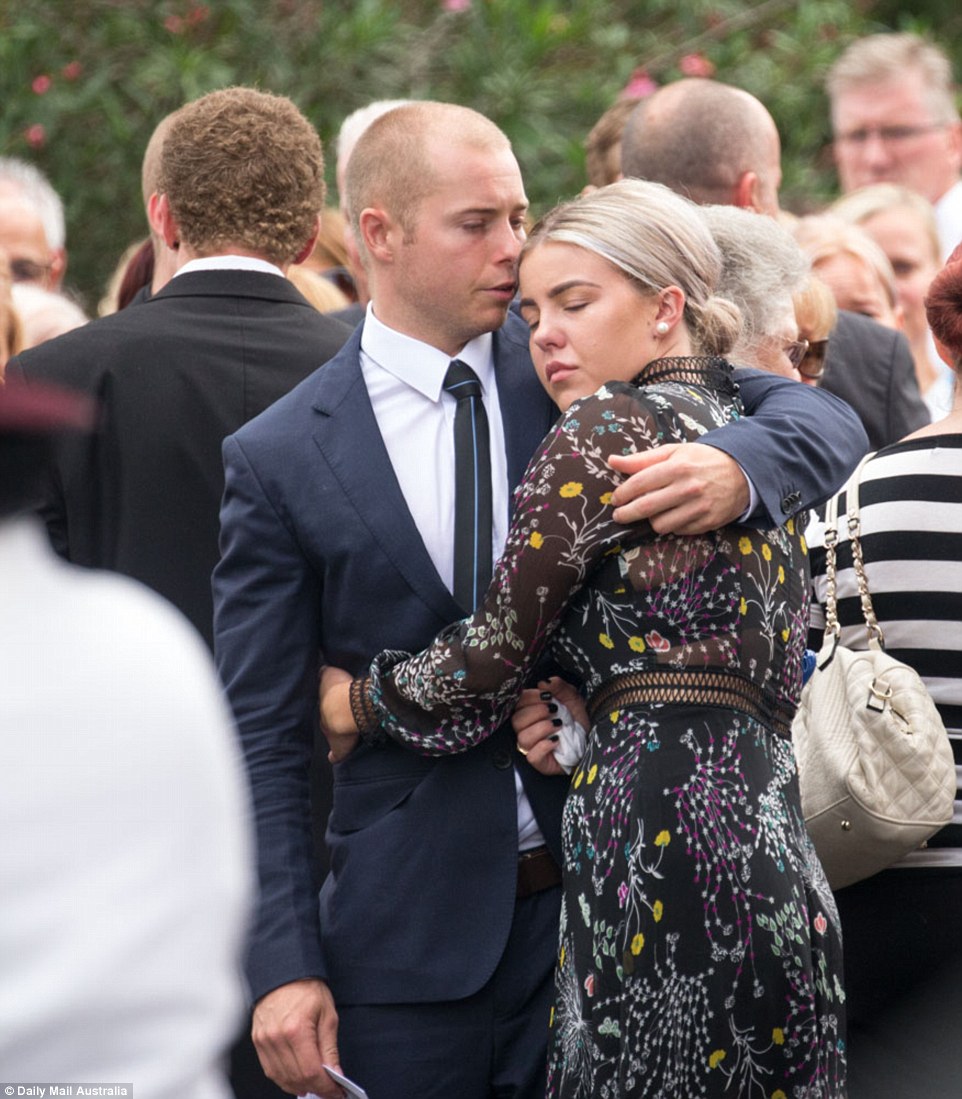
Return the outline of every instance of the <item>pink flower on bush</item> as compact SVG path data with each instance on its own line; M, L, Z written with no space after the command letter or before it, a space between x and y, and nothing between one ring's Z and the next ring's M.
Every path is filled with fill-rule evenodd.
M31 86L34 93L38 95L42 95L46 93L52 85L52 80L50 76L46 74L41 74L34 79Z
M187 14L185 21L188 26L194 26L198 25L206 20L210 14L210 10L208 6L203 4L193 6Z
M180 15L173 14L164 19L164 26L171 34L183 34L185 27L184 19Z
M62 70L62 75L66 81L73 81L79 78L83 70L82 64L77 60L72 60L65 65Z
M679 62L679 69L684 76L709 78L713 76L716 70L715 65L703 55L697 52L684 55Z
M46 134L44 126L38 123L30 126L24 131L24 135L27 142L32 148L38 149L44 146L46 139Z
M658 86L654 80L650 77L645 69L636 69L621 94L627 98L646 98L656 91Z
M441 6L443 10L451 12L460 12L468 10L471 6L473 0L441 0Z

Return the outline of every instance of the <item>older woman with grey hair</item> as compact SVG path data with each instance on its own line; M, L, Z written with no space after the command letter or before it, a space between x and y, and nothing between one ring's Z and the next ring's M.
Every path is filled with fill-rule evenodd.
M732 361L800 380L799 367L808 348L806 341L799 338L793 295L805 286L810 274L810 263L790 234L774 219L728 205L711 205L700 208L723 258L723 268L717 292L733 301L740 309L743 320L742 333L730 354Z

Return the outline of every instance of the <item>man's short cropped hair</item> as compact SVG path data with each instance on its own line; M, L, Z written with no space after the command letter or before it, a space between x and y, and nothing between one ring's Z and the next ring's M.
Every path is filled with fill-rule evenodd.
M212 92L178 110L162 145L158 185L166 195L183 241L201 255L213 255L235 246L251 251L284 266L292 262L312 238L325 197L324 166L321 142L316 130L289 99L241 86Z
M409 237L413 235L420 201L430 192L433 182L433 171L430 161L431 141L442 141L484 150L511 149L509 139L492 121L473 109L457 105L432 101L418 101L392 110L373 121L360 137L348 160L346 185L351 223L356 239L361 243L360 214L364 209L379 205L389 211Z
M826 81L826 89L832 102L847 91L879 84L895 83L904 79L907 72L919 73L934 124L948 124L959 121L959 113L954 95L954 86L951 63L946 55L938 46L912 33L881 33L856 40L843 52L830 69Z

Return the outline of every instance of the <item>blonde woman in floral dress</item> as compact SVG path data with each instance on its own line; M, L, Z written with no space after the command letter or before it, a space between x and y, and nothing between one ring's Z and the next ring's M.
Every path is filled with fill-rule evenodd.
M721 259L697 208L657 185L630 180L557 208L535 229L521 257L521 304L539 377L564 413L519 487L511 532L488 594L474 616L447 629L420 655L381 653L367 676L348 683L343 673L328 671L322 692L322 717L337 760L361 738L376 744L389 736L426 755L464 751L494 731L515 706L536 662L546 650L584 690L591 722L586 753L573 772L564 818L564 898L549 1054L548 1096L569 1099L740 1097L830 1099L844 1095L844 1010L838 918L830 890L803 827L789 726L799 695L807 619L808 570L805 544L795 524L764 531L734 526L695 537L657 535L646 522L627 529L612 520L611 493L619 481L608 459L663 443L693 440L743 414L731 367L723 358L739 332L737 310L714 295ZM529 761L556 770L549 740L530 747Z

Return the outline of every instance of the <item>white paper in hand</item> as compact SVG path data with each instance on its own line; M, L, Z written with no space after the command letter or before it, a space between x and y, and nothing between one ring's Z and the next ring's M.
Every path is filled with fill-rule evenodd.
M368 1099L366 1091L359 1085L351 1080L327 1064L322 1067L334 1081L339 1084L349 1099ZM300 1097L300 1099L319 1099L314 1093L310 1093L306 1096Z

